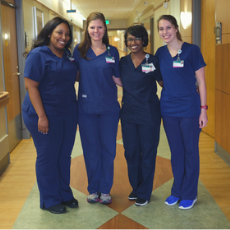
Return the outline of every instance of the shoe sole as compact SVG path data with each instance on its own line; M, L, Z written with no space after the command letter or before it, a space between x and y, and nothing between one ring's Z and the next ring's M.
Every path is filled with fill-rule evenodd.
M99 198L95 200L91 200L87 199L87 202L90 203L95 203L99 202Z
M78 205L70 205L62 204L70 208L78 208Z
M45 208L40 208L43 210L48 211L53 214L62 214L67 212L66 208L64 211L60 212L53 211Z
M149 203L148 202L147 200L145 203L137 203L136 201L135 205L138 206L143 206Z
M67 212L67 210L66 210L62 212L57 212L46 209L48 211L51 213L56 214L62 214Z
M190 209L192 208L197 200L197 197L193 202L191 206L187 207L179 206L179 209L185 210Z
M103 204L108 204L112 203L112 200L108 201L104 201L100 200L100 203Z
M166 200L165 203L166 205L171 206L172 206L178 203L180 201L178 200L173 203L168 203Z
M138 198L136 197L132 198L128 197L129 200L136 200Z

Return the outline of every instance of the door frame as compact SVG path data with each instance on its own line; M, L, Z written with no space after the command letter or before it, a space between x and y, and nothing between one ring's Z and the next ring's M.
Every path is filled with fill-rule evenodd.
M26 57L22 56L25 51L25 34L24 29L23 10L23 0L17 0L15 1L16 11L16 31L17 35L18 63L18 69L21 74L19 77L20 97L20 101L22 106L27 90L26 92L24 78L24 73L25 63ZM21 120L22 125L21 129L22 133L22 139L28 139L30 138L30 134L25 125L23 119L21 115ZM21 110L22 112L22 107Z

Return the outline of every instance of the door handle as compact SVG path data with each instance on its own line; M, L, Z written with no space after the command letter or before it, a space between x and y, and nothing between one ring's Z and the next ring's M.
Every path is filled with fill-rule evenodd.
M20 75L22 74L18 72L14 74L13 75L21 76Z

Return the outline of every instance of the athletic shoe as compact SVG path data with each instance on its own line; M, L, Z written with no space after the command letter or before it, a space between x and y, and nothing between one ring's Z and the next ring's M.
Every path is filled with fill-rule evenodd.
M135 205L139 206L143 206L147 204L148 202L149 201L144 199L138 198L137 197L137 201L136 199Z
M87 201L90 203L97 203L99 200L99 193L91 193L93 194L89 194L87 198Z
M179 208L182 209L191 209L194 205L197 200L197 198L193 199L195 200L181 200L180 205L179 203Z
M136 200L137 199L137 195L132 191L128 197L129 200Z
M165 205L166 204L170 206L175 205L177 203L179 203L177 202L181 199L173 196L169 196L165 201Z
M100 203L104 204L108 204L112 202L111 196L109 194L105 194L101 193L100 199Z

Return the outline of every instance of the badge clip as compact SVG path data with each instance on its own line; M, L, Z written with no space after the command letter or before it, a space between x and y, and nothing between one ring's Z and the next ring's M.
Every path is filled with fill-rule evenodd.
M147 54L145 56L146 60L146 64L148 64L148 60L150 56L151 55Z
M180 50L179 48L178 53L177 61L180 61L180 55L182 52L181 48Z

